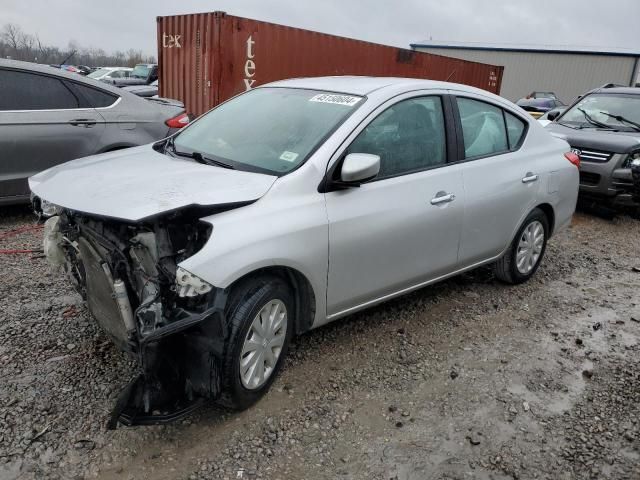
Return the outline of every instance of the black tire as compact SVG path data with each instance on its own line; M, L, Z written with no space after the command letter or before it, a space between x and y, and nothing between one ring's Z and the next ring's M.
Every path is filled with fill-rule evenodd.
M502 257L494 263L494 274L496 278L505 283L512 284L520 284L530 279L536 272L544 256L549 235L549 224L546 214L541 210L536 208L527 216L509 247ZM538 221L542 224L544 231L544 241L540 255L532 270L527 273L523 273L518 270L516 263L518 245L523 234L527 227L534 221Z
M278 374L286 355L293 332L295 309L295 302L289 286L281 278L274 276L261 276L245 280L231 291L228 301L226 311L228 330L224 351L222 378L223 390L218 403L228 408L239 410L246 409L260 399L269 389ZM281 300L287 308L287 325L284 344L271 375L263 385L255 389L249 389L244 386L240 377L240 363L243 344L248 332L255 317L266 304L275 299Z

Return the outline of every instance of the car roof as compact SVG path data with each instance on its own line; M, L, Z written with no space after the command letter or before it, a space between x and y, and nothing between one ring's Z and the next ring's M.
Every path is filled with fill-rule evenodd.
M612 87L602 88L602 87L592 91L591 93L617 94L625 94L640 95L640 88L636 87Z
M110 92L119 96L122 96L122 91L120 88L112 86L106 83L85 76L81 76L76 73L68 71L47 65L13 60L0 59L0 68L10 68L33 72L53 75L71 80L80 83L89 84L96 87Z
M467 91L480 92L484 94L493 95L489 92L465 85L447 82L410 78L388 77L346 76L329 76L325 77L300 78L277 81L262 86L298 88L329 91L361 96L365 96L375 91L391 87L400 87L407 90L434 89L461 89Z

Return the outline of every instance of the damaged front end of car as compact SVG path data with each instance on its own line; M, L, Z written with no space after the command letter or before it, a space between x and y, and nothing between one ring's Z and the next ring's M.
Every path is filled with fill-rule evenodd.
M224 310L226 293L180 267L180 263L200 250L212 233L212 225L199 220L201 213L185 209L138 222L131 222L89 215L65 209L50 209L48 214L54 214L45 223L44 246L46 255L51 263L64 268L97 322L119 347L137 358L140 372L120 394L108 425L114 429L118 421L126 425L167 423L188 414L204 402L219 397L221 389L221 364L225 336Z

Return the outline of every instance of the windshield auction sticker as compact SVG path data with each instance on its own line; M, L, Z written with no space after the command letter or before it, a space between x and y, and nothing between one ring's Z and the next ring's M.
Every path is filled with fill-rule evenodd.
M298 155L297 153L288 151L284 151L280 157L279 158L284 161L290 162L294 162L297 159Z
M361 97L345 95L329 94L319 94L309 99L309 101L313 102L324 103L336 104L349 106L353 106L358 103L361 99Z

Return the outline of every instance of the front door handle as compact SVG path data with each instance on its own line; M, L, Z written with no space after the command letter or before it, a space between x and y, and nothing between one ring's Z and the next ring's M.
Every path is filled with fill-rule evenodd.
M531 172L527 172L524 178L522 178L522 183L529 183L534 182L538 180L538 175Z
M93 119L73 119L75 120L70 120L68 123L74 126L82 126L86 128L88 128L96 125L97 121Z
M432 198L430 203L433 205L437 205L451 202L455 200L455 195L442 191L441 191L436 194L436 196Z

